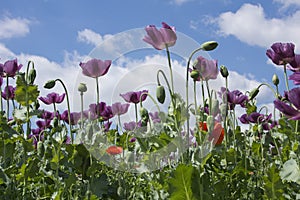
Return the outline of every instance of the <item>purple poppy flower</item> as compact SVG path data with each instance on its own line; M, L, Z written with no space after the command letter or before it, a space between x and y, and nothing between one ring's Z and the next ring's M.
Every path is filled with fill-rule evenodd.
M200 76L199 75L199 80L208 81L206 80L212 79L216 79L219 72L218 70L217 61L215 60L209 60L201 56L199 56L196 61L193 67L193 69L198 71Z
M81 116L82 115L78 112L71 112L70 115L71 125L76 125L78 122ZM66 110L61 114L61 118L60 119L64 121L68 124L69 124L68 114L68 110Z
M154 124L155 123L160 123L161 121L160 116L159 118L159 113L157 112L152 113L150 112L149 114Z
M104 123L103 127L105 132L109 131L110 125L111 127L112 122L106 121L108 122Z
M114 116L112 110L111 106L106 106L104 110L100 113L100 115L102 119L102 120L106 121L113 117Z
M52 112L46 111L48 110L43 110L43 114L42 112L41 116L38 116L41 118L47 120L52 120L54 117L54 113Z
M130 105L131 104L122 104L119 102L112 104L112 111L113 115L121 115L126 113L127 112Z
M261 124L263 128L263 130L270 130L278 124L278 123L272 120L271 121L272 114L266 115L261 114L261 113L254 112L248 115L246 114L244 114L238 119L242 122L240 123L247 124L252 123L257 124Z
M90 77L95 78L105 75L108 71L111 65L111 60L107 60L103 61L99 59L92 59L85 63L82 63L82 62L79 64L82 69L82 73L86 76Z
M294 72L293 74L289 76L289 80L293 80L293 83L296 85L300 85L300 72Z
M128 123L124 123L124 129L127 131L132 131L136 129L137 128L141 127L141 122L140 121L137 123L133 121L132 121Z
M141 90L143 91L133 92L128 92L124 94L120 94L121 98L122 96L124 100L129 103L134 103L136 104L140 102L140 100L144 101L147 97L148 90ZM142 98L141 96L142 94Z
M299 98L300 94L300 87L296 88L294 88L284 94L286 95L288 100L292 105L288 104L277 99L274 102L275 108L276 108L284 114L291 120L299 120L300 118L300 102Z
M150 25L145 28L147 35L142 40L153 46L155 49L160 50L161 50L167 47L166 46L170 47L175 45L177 38L175 30L175 27L172 27L167 24L164 22L162 22L162 27L159 31L154 25Z
M2 66L3 73L2 71L2 73L7 77L14 77L18 71L22 68L23 65L22 64L18 65L17 60L18 59L13 59L15 60L9 60L5 62Z
M293 62L292 60L287 67L287 69L288 69L294 72L300 72L300 54L295 54L295 58L294 56Z
M52 92L52 93L47 94L47 97L39 97L40 100L46 104L49 105L53 103L60 103L64 100L65 94L64 92L62 95L57 94L59 93Z
M2 93L2 98L6 99L4 100L10 99L14 99L15 95L15 87L14 87L10 85L5 87L3 92Z
M36 124L39 128L43 130L49 127L50 127L51 120L45 120L41 121L43 120L39 120L35 122L37 123Z
M229 105L229 109L232 110L235 108L235 105L242 105L240 106L245 107L245 105L248 101L248 97L238 90L234 90L231 92L227 89L227 92L225 87L221 87L221 92L219 92L219 94L222 99L227 98L227 101Z
M294 52L295 46L293 43L281 43L277 42L279 43L274 43L271 47L271 49L269 49L266 51L266 55L271 59L274 64L279 65L283 65L291 62L294 60L295 54Z
M136 138L134 137L132 137L129 141L133 143L134 142L136 141Z

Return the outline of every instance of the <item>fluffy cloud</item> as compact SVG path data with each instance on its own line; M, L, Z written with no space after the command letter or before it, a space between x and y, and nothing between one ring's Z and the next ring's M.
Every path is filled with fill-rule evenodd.
M298 0L274 0L274 2L277 2L283 5L283 8L287 8L291 6L300 6L300 1Z
M81 31L78 31L77 40L81 42L82 42L96 46L102 43L103 41L104 40L109 38L113 35L106 35L102 36L99 34L89 29L85 29Z
M23 18L13 18L5 17L2 19L0 19L0 39L6 38L19 37L24 36L30 32L29 26L31 22L30 20Z
M270 46L274 41L289 42L300 43L300 39L298 35L300 31L299 23L300 17L300 11L295 12L291 15L284 18L267 18L261 5L244 4L240 9L235 12L226 12L221 14L214 22L218 25L219 29L219 34L226 36L232 35L236 37L240 40L250 45L257 45L265 48ZM288 1L291 3L293 1Z

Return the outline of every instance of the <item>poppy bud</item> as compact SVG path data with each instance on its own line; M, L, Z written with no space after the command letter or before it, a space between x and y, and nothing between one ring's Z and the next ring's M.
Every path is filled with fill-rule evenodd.
M272 78L272 81L275 86L277 86L279 83L279 79L277 75L275 73Z
M228 70L223 64L220 68L221 75L225 78L226 78L230 75L229 74Z
M57 117L54 117L53 120L53 125L54 127L58 127L59 123L59 121Z
M209 115L206 120L207 124L207 128L209 133L211 133L214 129L214 117L211 115Z
M55 85L55 80L49 80L49 82L48 80L44 86L44 88L49 89L53 88Z
M29 78L28 82L29 84L33 84L36 77L36 71L34 68L30 70L28 76L28 80Z
M147 109L146 109L143 107L141 107L140 110L140 114L141 118L142 126L146 126L149 119L149 115Z
M220 111L219 106L219 101L216 99L212 99L211 103L212 101L211 108L212 108L211 111L211 115L216 116L219 112Z
M194 78L192 79L197 80L199 78L200 74L201 73L197 70L192 70L191 75L190 73L191 78Z
M227 104L222 104L221 103L220 108L221 115L224 119L227 115L228 108Z
M255 98L259 92L259 89L257 88L253 89L249 94L249 100L251 100Z
M82 93L87 91L87 87L85 83L80 83L78 87L78 91Z
M205 51L210 51L215 49L218 45L219 44L215 41L208 41L206 42L201 45L201 49Z
M38 156L43 157L43 156L45 152L45 150L44 145L42 141L38 141L37 146L37 150Z
M165 90L163 86L159 85L158 86L156 90L156 92L157 100L162 104L163 104L165 100L165 95L166 97L165 92Z

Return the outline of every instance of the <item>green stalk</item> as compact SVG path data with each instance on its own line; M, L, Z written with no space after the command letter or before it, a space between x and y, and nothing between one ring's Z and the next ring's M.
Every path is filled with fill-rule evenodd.
M169 49L167 44L166 46L166 50L168 59L168 63L170 72L171 85L172 89L172 93L174 93L174 89L173 76L172 68L171 63L171 59Z
M287 74L286 68L286 64L284 64L284 73L285 81L286 87L288 92L289 90L289 86Z
M137 107L137 103L135 103L135 109L136 121L136 125L138 122L138 116Z
M98 77L94 78L96 79L96 87L97 91L96 89L97 95L97 105L98 105L100 100L98 99L100 99L100 95L99 82ZM97 112L97 114L98 114L98 113Z
M27 137L29 137L30 131L30 124L29 113L30 109L28 99L28 93L26 89L26 106L27 110L26 115L26 119L27 133ZM29 69L31 62L32 64L33 70L34 68L34 63L31 61L29 61L27 66L26 73L26 79L25 77L26 86L28 85L28 81Z
M167 85L170 95L173 106L175 107L175 101L174 103L173 93L169 83L164 72L162 70L158 70L157 73L157 80L158 84L160 84L159 75L159 74L163 74L162 75Z
M83 129L83 92L80 92L81 100L81 116L80 119L81 117L80 129Z
M0 102L1 114L3 111L3 106L2 95L0 98ZM2 91L2 87L0 85L0 91Z
M9 84L9 78L10 77L6 76L6 97L7 107L7 111L6 115L7 117L7 121L9 121L9 99L7 97L9 90L8 86Z
M198 113L197 99L196 94L196 82L194 79L194 99L195 113L196 117Z

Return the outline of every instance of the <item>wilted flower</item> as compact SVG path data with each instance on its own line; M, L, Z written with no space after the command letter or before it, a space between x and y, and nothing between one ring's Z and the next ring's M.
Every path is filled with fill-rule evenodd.
M281 101L277 99L274 102L275 108L276 108L284 114L291 120L299 120L300 118L300 102L299 98L300 94L300 87L296 88L294 88L284 94L292 105L289 104Z
M112 111L113 115L121 115L126 113L127 112L130 105L131 104L122 104L119 102L115 102L117 103L112 104Z
M90 77L95 78L105 75L108 71L111 65L111 60L107 60L103 61L99 59L92 59L85 63L82 63L82 62L79 64L82 69L82 73L86 76Z
M8 86L6 86L3 91L2 94L2 96L5 100L10 99L14 99L15 93L15 87L14 87L10 85Z
M140 102L141 101L139 100L144 101L147 97L148 90L141 90L143 91L132 92L128 92L124 94L120 94L121 98L122 96L124 100L129 103L134 103L136 104Z
M238 90L234 90L231 92L227 89L223 87L221 87L221 92L219 94L222 99L227 98L227 101L229 105L229 109L232 110L235 108L235 105L242 105L240 106L244 107L246 102L248 101L248 97Z
M65 94L64 92L62 95L60 95L57 93L53 92L46 95L48 96L45 97L39 97L39 99L43 102L48 105L55 103L60 103L64 100Z
M274 43L271 47L271 49L268 49L266 53L267 56L271 59L274 64L279 65L283 65L291 62L294 60L295 54L294 52L295 46L293 43L281 43L277 42L279 43Z
M209 60L201 56L199 56L196 61L193 67L193 69L198 71L199 73L199 80L208 81L206 80L212 79L216 79L219 72L218 70L217 61L215 60Z
M0 64L0 68L2 68L1 72L2 71L3 71L3 75L7 77L14 77L18 71L22 68L23 65L22 64L18 65L17 60L18 59L13 59L15 60L9 60L4 63L5 64Z
M150 25L145 28L147 35L142 39L146 42L153 46L155 49L160 50L161 50L167 47L166 46L170 47L175 45L177 38L175 31L175 27L172 27L167 24L164 22L162 22L162 27L159 31L154 25Z
M118 146L111 146L107 148L106 151L109 155L117 155L122 153L123 152L123 148Z

